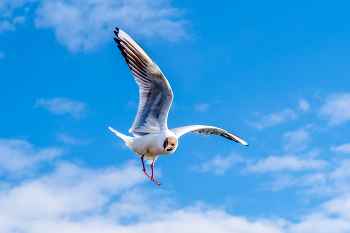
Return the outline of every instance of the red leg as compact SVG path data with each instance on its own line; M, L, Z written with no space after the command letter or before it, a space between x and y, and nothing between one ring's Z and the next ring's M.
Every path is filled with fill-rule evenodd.
M143 156L142 154L141 159L143 166L143 172L154 182L158 185L160 185L162 184L158 182L154 179L153 166L154 166L153 161L151 165L152 171L152 177L150 177L146 171L146 169L144 163L144 158L143 160L144 154Z
M154 166L154 162L152 162L151 167L152 171L152 175L151 180L155 182L157 185L161 185L161 183L157 182L154 178L153 168Z
M151 180L152 178L147 174L146 169L144 163L144 158L143 160L144 154L143 156L142 154L141 159L143 166L143 171Z
M152 172L152 176L151 176L153 180L154 178L154 172L153 171L154 163L153 161L151 165Z

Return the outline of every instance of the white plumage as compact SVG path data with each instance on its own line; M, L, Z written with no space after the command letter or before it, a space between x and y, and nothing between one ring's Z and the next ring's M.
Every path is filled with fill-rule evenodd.
M218 135L234 141L242 143L244 145L249 146L245 141L229 132L219 128L211 126L196 125L181 127L169 130L167 127L167 117L173 98L173 93L167 80L159 68L148 55L131 37L117 27L115 33L118 38L114 38L132 73L135 78L136 82L139 86L140 99L137 114L133 124L129 131L134 137L127 136L110 127L108 128L125 141L126 145L134 152L141 156L142 164L144 159L151 163L152 171L152 176L148 175L143 163L143 171L156 183L160 185L160 183L154 180L153 169L154 163L159 155L164 154L172 154L176 149L178 145L177 139L182 135L190 132L203 134L208 136L212 134Z

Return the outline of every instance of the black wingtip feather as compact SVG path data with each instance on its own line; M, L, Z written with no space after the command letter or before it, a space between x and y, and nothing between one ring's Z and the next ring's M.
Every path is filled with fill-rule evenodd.
M120 39L119 36L119 28L115 27L116 31L115 29L114 34L118 37L116 38Z
M120 45L119 41L117 41L118 45L117 46L121 52L124 57L127 57L127 52L126 54L122 45Z

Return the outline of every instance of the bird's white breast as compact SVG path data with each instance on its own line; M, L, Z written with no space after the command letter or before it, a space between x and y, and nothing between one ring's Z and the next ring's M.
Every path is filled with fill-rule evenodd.
M133 142L129 144L129 148L135 153L139 154L141 156L145 154L146 155L157 155L157 156L161 154L171 154L176 150L163 152L164 151L164 147L163 147L165 139L170 136L175 136L174 133L169 130L165 131L162 131L158 133L149 134L136 138L134 138Z

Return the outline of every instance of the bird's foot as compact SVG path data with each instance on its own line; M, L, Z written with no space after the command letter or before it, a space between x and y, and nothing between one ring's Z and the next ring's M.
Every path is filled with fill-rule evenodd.
M149 176L147 172L146 173L146 169L143 169L143 172L154 182L158 185L161 185L161 183L160 183L153 178L154 177Z
M160 183L153 178L151 178L152 181L156 183L156 184L160 186L162 184Z

